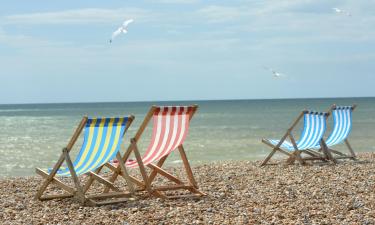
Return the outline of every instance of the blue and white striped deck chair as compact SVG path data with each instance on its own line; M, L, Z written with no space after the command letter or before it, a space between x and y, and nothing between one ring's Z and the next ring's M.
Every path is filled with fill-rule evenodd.
M317 152L310 150L320 145L323 140L323 136L326 130L326 123L329 113L321 112L314 112L305 110L301 112L301 113L291 126L287 131L285 135L279 140L269 139L262 139L262 142L273 148L271 152L266 158L261 165L262 166L266 165L267 163L277 151L289 156L287 163L290 164L297 160L302 164L305 164L305 160L322 160L326 161L326 156L321 155ZM295 140L292 133L293 130L302 118L304 118L303 123L303 129L300 137L298 141ZM307 158L302 158L301 153L307 154L311 157ZM290 142L286 140L289 136Z
M340 106L332 105L330 112L333 118L333 127L331 132L327 139L326 138L325 144L327 145L327 149L332 153L338 156L333 159L340 159L349 158L355 160L356 156L348 140L348 137L351 131L352 127L352 113L356 107L356 105L350 106ZM349 150L350 155L345 154L336 150L331 147L342 143L345 143Z
M44 178L46 178L35 197L40 200L48 200L58 198L64 198L75 197L84 205L101 205L127 201L122 197L130 197L134 191L133 184L131 183L119 150L126 131L134 119L133 115L128 117L106 118L92 118L84 117L75 132L67 146L63 149L62 154L53 168L49 168L47 172L36 167L36 172ZM106 164L114 158L118 160L120 165L122 174L131 193L122 191L111 182L98 174ZM87 192L93 183L93 181L97 181L102 184L114 191L113 192L90 195ZM84 141L76 158L73 163L70 156L70 151L84 129ZM51 182L67 192L66 194L49 195L42 196L47 187ZM56 176L67 177L71 177L74 183L75 189L56 178ZM77 176L85 174L89 176L88 181L82 187ZM121 198L123 199L109 200L105 201L106 198ZM66 167L61 167L65 161Z

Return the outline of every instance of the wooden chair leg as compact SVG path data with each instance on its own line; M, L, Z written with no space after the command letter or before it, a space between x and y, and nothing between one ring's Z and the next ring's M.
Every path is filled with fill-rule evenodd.
M347 146L352 157L352 159L356 159L356 155L351 146L347 138L345 141L346 146Z
M296 158L295 154L293 154L290 156L289 157L286 161L286 163L285 161L286 165L290 165L294 164L294 163L296 159Z
M86 201L84 192L79 180L76 173L74 169L74 167L69 155L68 151L65 148L64 152L65 156L65 160L70 171L71 175L72 178L76 188L76 195L79 201L83 204L85 204Z
M132 194L134 194L135 190L132 182L130 179L130 177L126 169L125 164L122 158L121 157L120 153L117 153L116 157L119 162L119 166L121 167L123 176L124 176L126 182L129 189Z
M306 165L306 162L302 159L301 154L302 152L299 150L294 151L296 152L295 156L296 154L296 158L300 163L302 165Z
M324 154L325 156L326 154L327 159L328 159L335 163L336 165L337 161L334 157L333 157L331 152L329 148L323 140L320 141L321 148Z
M112 182L114 182L120 174L121 172L121 167L119 166L116 168L112 168L112 166L111 165L107 165L112 171L113 169L113 173L110 179L108 179ZM129 148L128 148L123 157L122 160L124 163L124 165L127 161L129 157L133 150L133 144L130 144ZM109 189L107 186L104 190L105 193L108 193Z
M196 181L193 175L193 173L187 158L183 145L180 145L178 148L184 165L187 176L191 185L192 185L196 188L198 188L197 182Z
M267 165L266 164L272 157L276 152L277 150L275 147L271 152L262 163L261 166Z
M131 141L133 146L133 150L140 170L140 172L144 181L146 188L147 191L151 194L152 194L151 185L149 181L149 179L146 172L145 167L143 163L142 159L137 146L135 139L132 139Z
M40 199L46 189L53 179L56 173L61 166L65 160L65 155L64 150L50 173L41 186L36 194L35 199Z

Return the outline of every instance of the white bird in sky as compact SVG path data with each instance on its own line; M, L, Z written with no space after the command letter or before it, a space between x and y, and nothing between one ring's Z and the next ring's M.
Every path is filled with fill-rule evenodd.
M344 10L337 8L333 8L334 11L339 14L343 14L347 16L352 16L350 13Z
M284 74L278 72L273 69L268 67L264 67L264 69L271 71L273 75L273 77L277 78L285 76Z
M133 19L128 19L130 20L125 20L122 25L123 26L120 26L117 30L113 32L110 40L110 43L112 43L112 42L118 35L122 33L126 34L128 32L127 29L128 25L134 21Z

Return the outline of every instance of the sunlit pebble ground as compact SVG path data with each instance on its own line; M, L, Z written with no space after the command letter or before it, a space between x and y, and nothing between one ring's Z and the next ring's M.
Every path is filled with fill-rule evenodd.
M196 166L193 170L201 190L207 193L207 197L196 199L163 200L147 196L147 193L138 193L136 200L125 203L96 207L82 207L72 199L56 200L41 202L33 198L42 180L40 177L28 177L4 178L0 180L0 224L7 224L178 224L375 224L375 154L371 153L361 154L358 161L342 161L339 165L325 164L315 164L311 166L302 166L298 165L288 166L279 165L275 166L259 167L260 162L240 161L214 163ZM182 175L181 170L176 168L167 168L172 172ZM123 188L122 181L118 181L117 185ZM96 185L97 190L101 190L101 185Z

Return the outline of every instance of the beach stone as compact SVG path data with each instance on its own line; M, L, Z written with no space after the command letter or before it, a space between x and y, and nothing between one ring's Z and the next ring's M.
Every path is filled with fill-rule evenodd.
M287 166L282 165L259 167L260 162L238 161L219 162L193 166L193 172L201 190L206 193L206 198L165 200L149 196L146 192L137 193L136 201L99 207L83 207L77 202L72 199L54 200L41 202L33 199L35 193L41 182L40 177L28 177L0 178L0 224L115 224L130 225L155 224L283 224L374 224L375 212L375 159L374 154L359 154L359 161L343 161L336 165L330 164L314 164L306 166L297 165ZM166 167L167 171L174 171L181 178L184 174L182 169ZM119 180L116 186L125 188L124 181ZM102 191L102 186L97 184L93 191ZM156 184L164 184L162 179L157 178ZM168 194L176 194L180 191L174 191ZM52 192L60 189L54 188Z

